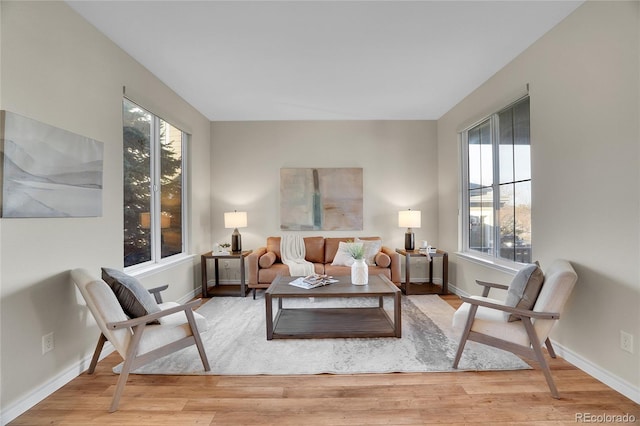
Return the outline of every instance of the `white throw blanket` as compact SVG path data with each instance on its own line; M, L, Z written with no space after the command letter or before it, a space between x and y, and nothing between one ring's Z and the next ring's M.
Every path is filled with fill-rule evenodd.
M282 262L288 266L291 276L306 276L314 273L314 267L312 263L305 260L305 256L306 252L303 238L299 235L283 235L281 239L280 251L281 253Z

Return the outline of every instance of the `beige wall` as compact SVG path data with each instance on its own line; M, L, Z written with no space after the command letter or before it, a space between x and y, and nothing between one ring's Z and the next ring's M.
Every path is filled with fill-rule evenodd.
M416 240L427 239L437 245L438 237L437 220L437 156L436 123L431 121L296 121L292 122L212 122L212 180L215 186L212 196L212 227L215 242L229 241L231 232L223 228L223 213L235 209L248 211L248 227L240 230L244 248L254 248L265 245L267 236L283 234L280 228L280 199L279 190L280 168L311 167L363 167L364 225L363 231L302 232L306 235L349 236L379 235L388 247L403 247L405 230L397 227L397 211L409 208L422 210L422 227L415 230Z
M639 158L639 15L639 2L588 2L566 19L441 118L438 123L440 239L445 249L454 252L458 246L458 223L450 213L458 209L458 131L466 125L515 99L530 84L531 105L533 228L533 256L544 266L556 258L565 258L572 262L579 276L576 289L560 324L552 336L569 354L579 357L605 371L640 397L640 261ZM473 279L498 279L508 282L510 276L459 258L453 257L453 282L461 291L478 294ZM619 347L620 329L635 335L634 355L623 351Z
M4 109L104 142L103 216L94 218L28 219L0 219L0 243L1 373L2 411L6 414L17 403L46 384L56 381L91 353L98 337L98 331L69 278L68 270L77 267L85 267L98 274L101 266L122 267L122 87L126 85L128 94L148 108L191 133L191 225L200 231L192 233L193 252L200 252L210 245L210 181L209 170L210 122L103 36L63 2L1 2L1 31L0 108ZM167 298L174 299L191 295L197 287L194 260L189 261L167 271L144 278L144 284L173 283ZM55 349L44 356L41 352L41 336L54 331Z
M283 167L362 167L364 171L364 230L330 235L380 235L390 247L402 246L404 230L397 228L397 211L409 207L422 210L423 225L415 234L454 254L458 247L458 161L457 132L466 124L500 108L523 92L526 82L531 84L534 196L534 256L545 265L558 256L572 260L581 279L554 339L567 349L639 391L640 296L639 162L638 3L587 3L437 122L412 121L296 122L209 122L61 2L0 2L0 107L101 141L105 142L104 211L101 218L55 219L0 219L1 410L6 413L31 394L42 394L41 387L81 371L76 364L90 355L98 333L68 278L68 270L81 265L95 271L102 265L121 266L122 235L121 102L123 85L132 98L191 133L190 218L191 253L200 254L215 242L228 241L231 231L223 228L223 212L239 208L249 212L249 226L241 231L245 248L261 246L267 236L279 234L279 169ZM145 285L172 282L170 299L181 298L198 288L197 259L143 279ZM463 292L478 293L471 283L476 278L509 281L508 275L451 256L450 282ZM635 355L617 349L620 328L635 335ZM42 335L54 331L57 349L43 356L40 347Z

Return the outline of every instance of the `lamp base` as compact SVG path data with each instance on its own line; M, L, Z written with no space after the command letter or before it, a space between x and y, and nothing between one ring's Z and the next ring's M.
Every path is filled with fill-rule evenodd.
M237 228L236 228L232 234L231 239L231 251L234 253L238 253L242 251L241 240L241 236Z
M414 233L409 230L405 233L405 250L409 251L413 251L415 248L415 238Z

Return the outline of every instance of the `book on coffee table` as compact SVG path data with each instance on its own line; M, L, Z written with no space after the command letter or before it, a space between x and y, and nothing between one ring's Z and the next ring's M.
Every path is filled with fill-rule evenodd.
M334 279L330 276L317 274L313 274L305 277L300 277L293 280L288 284L301 288L310 289L334 283L339 281Z

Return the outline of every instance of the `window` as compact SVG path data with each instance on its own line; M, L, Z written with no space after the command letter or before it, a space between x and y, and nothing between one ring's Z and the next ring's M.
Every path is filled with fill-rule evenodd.
M184 243L183 182L184 161L183 148L187 135L179 129L128 100L124 98L123 105L123 173L124 195L124 267L150 263L158 263L167 258L183 252Z
M463 149L463 216L463 251L491 257L525 263L531 262L531 197L530 120L529 99L527 96L462 133Z

